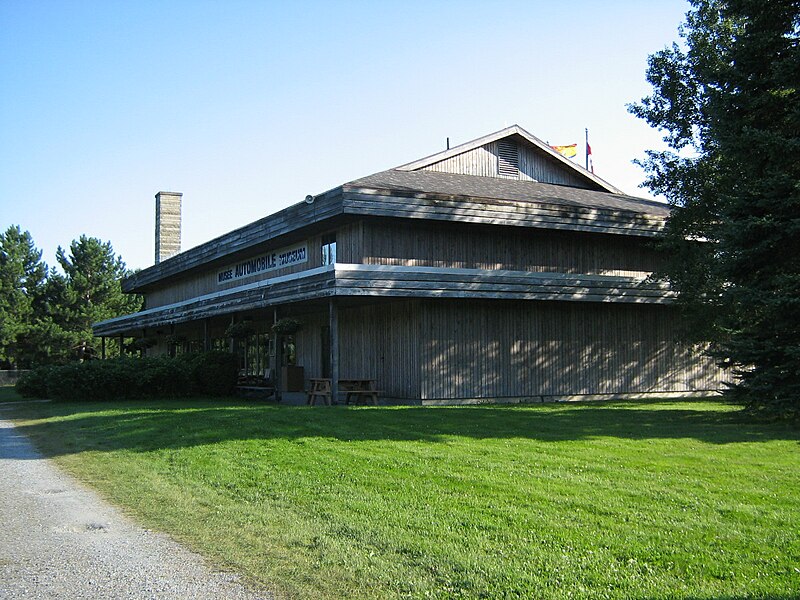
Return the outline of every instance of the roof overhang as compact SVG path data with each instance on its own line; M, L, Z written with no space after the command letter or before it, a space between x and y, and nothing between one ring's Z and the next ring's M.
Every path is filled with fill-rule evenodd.
M252 283L165 306L103 321L92 325L95 336L139 335L142 329L182 323L232 313L333 297L431 298L449 298L499 300L523 300L655 304L666 304L674 301L675 295L666 284L635 277L532 272L522 271L354 264L336 264Z

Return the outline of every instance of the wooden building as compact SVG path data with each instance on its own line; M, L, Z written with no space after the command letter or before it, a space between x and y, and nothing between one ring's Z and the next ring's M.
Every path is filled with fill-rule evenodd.
M665 204L629 196L564 157L516 125L455 148L342 185L149 267L123 282L123 290L145 295L146 310L95 324L95 335L151 339L155 353L237 345L245 368L254 373L288 363L303 367L304 377L372 378L387 398L426 403L492 401L527 401L654 394L660 396L704 393L721 388L721 373L711 361L680 341L673 293L665 285L646 281L660 262L652 243L669 212ZM277 345L272 323L285 318L297 319L303 327ZM230 340L231 325L238 323L246 338Z

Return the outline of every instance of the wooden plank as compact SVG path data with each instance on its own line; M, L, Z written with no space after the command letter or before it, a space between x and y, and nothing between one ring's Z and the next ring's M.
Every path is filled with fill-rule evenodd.
M533 272L551 272L578 273L632 277L645 277L661 267L661 257L643 238L567 233L557 231L511 232L494 229L468 227L453 223L447 225L407 227L385 226L379 223L370 223L364 227L370 235L367 242L367 251L362 262L373 265L428 266ZM577 246L581 247L580 253L572 250ZM433 248L433 241L437 241L437 249Z
M645 237L654 237L659 234L663 227L661 225L644 223L639 225L628 222L594 219L564 218L554 217L544 214L531 213L523 217L516 214L500 215L496 213L480 212L473 214L459 214L460 211L449 211L426 207L417 208L406 206L378 206L366 202L349 204L344 211L348 214L378 217L454 222L503 226L588 232L595 232Z
M386 203L379 204L365 200L348 202L344 209L347 214L421 220L449 221L476 224L522 227L577 231L595 231L627 235L651 237L663 229L663 222L654 222L641 218L631 219L617 218L613 215L571 214L560 214L554 211L543 209L532 209L527 211L505 210L466 206L448 207L419 204L398 203L394 204Z
M133 291L167 277L182 274L195 268L210 266L230 259L231 255L252 249L260 244L337 215L341 213L341 189L336 189L329 193L318 196L313 204L309 205L302 202L219 237L190 250L183 252L152 267L145 269L123 281L123 291Z
M448 208L480 208L497 211L506 210L523 213L532 210L545 211L552 215L603 215L625 220L641 220L661 222L667 217L669 209L666 205L645 201L632 197L607 195L581 190L575 192L558 195L555 191L573 192L574 188L551 186L541 190L520 189L514 197L498 195L476 196L463 193L448 194L439 192L407 191L389 188L347 186L342 201L345 206L353 202L370 202L374 205L390 205L394 204ZM487 193L491 193L491 188L486 188Z
M426 306L426 330L428 334L423 363L433 367L422 371L422 399L461 398L533 397L539 395L570 394L637 393L662 390L714 389L720 385L722 372L709 360L692 353L684 353L672 340L674 333L670 326L674 318L673 311L651 307L626 307L615 305L543 304L538 303L516 304L472 301L454 305L438 302ZM691 388L680 380L681 372L691 372L699 362L706 377L700 386ZM645 323L641 328L634 327L634 323ZM586 339L585 345L575 342Z
M340 372L340 367L339 358L340 354L339 335L339 329L338 306L332 297L328 302L329 316L330 346L330 356L331 376L332 382L331 384L332 396L334 400L338 399Z

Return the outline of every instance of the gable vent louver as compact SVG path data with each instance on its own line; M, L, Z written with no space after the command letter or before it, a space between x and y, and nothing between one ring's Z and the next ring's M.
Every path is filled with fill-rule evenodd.
M519 179L519 161L517 145L515 143L505 140L500 140L498 143L498 176Z

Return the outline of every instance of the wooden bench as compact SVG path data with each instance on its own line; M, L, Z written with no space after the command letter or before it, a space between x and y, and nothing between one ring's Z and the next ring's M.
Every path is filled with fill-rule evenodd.
M331 379L327 378L309 378L310 388L307 393L308 394L307 401L307 405L315 405L317 398L321 398L325 405L331 405L332 401L332 394Z
M346 393L345 404L358 404L362 400L368 403L370 400L373 405L378 405L378 395L384 392L372 389L368 390L358 390L347 390L342 393Z
M275 393L275 388L261 385L237 385L235 389L237 394L246 398L264 398L264 399L272 397Z
M262 397L267 398L275 395L275 386L272 380L271 373L271 369L266 369L262 375L250 375L240 374L236 387L237 395L241 395L245 397Z
M375 389L375 379L339 379L339 394L345 394L345 404L371 403L378 406L378 396L383 391ZM332 396L332 380L328 378L310 378L307 394L307 405L316 405L317 399L321 399L327 405L331 405L334 400Z
M361 401L370 402L374 405L378 405L378 394L382 392L376 389L376 380L367 378L352 378L348 379L339 379L340 392L345 394L345 404L356 403Z

